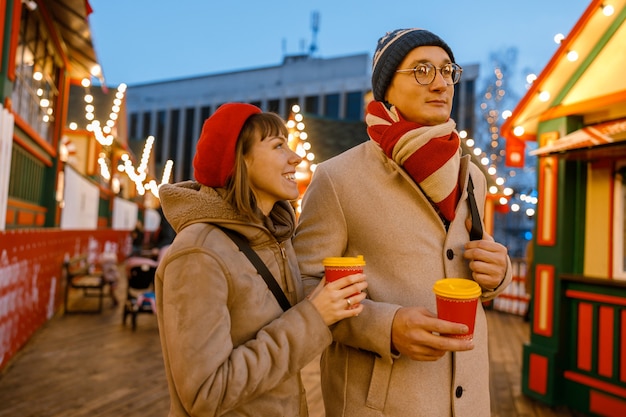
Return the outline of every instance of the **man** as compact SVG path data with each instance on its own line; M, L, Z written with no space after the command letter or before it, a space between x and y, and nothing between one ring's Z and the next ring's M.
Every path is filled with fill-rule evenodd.
M404 29L390 32L379 40L373 61L372 86L374 100L367 105L366 120L371 140L319 165L307 190L294 243L301 271L309 287L323 277L322 259L333 256L365 256L369 296L360 315L337 324L333 329L334 343L324 352L321 363L323 393L327 416L457 416L490 416L487 324L484 311L479 302L473 339L439 336L444 333L462 335L468 331L465 325L437 319L433 284L440 278L457 277L475 280L482 288L481 301L492 299L511 282L511 268L506 248L484 233L470 242L472 220L482 226L486 193L486 178L469 157L460 154L460 141L450 116L455 86L463 71L454 61L452 50L440 37L423 29ZM472 219L468 188L472 184L478 213Z

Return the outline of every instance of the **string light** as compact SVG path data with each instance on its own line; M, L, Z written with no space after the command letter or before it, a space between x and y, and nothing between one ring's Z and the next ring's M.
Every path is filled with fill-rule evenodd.
M308 141L308 135L305 130L306 126L304 122L304 117L301 113L301 109L299 105L294 105L291 109L291 113L286 125L289 131L288 143L290 148L302 158L302 162L296 167L296 181L301 185L304 190L310 181L312 174L315 170L316 166L313 162L315 159L315 155L311 150L312 145ZM301 195L296 202L296 213L300 212Z
M574 62L577 60L578 60L579 55L578 54L575 50L569 50L567 54L567 58L570 62Z
M611 5L607 4L604 4L601 6L602 12L606 17L613 15L614 11L614 7Z
M543 102L547 102L550 98L550 96L551 96L549 92L544 90L545 91L540 91L538 95L539 96L539 100Z
M519 203L514 202L515 192L514 187L506 185L508 181L516 175L515 170L511 170L504 175L499 173L499 168L504 162L506 151L503 146L504 142L499 135L501 122L511 117L513 113L508 109L503 109L504 100L507 95L505 89L506 82L505 73L501 68L496 67L493 71L493 80L485 89L482 101L479 106L487 126L485 138L489 142L485 150L481 149L473 138L466 138L465 143L471 153L477 157L480 164L485 167L487 176L491 178L491 184L487 190L497 207L507 207L513 211L520 211ZM527 88L537 79L536 75L532 74L526 77ZM517 133L523 136L524 130L518 129Z
M555 43L560 45L565 38L565 37L562 33L557 33L553 38Z
M105 147L112 146L115 139L114 131L125 95L128 86L123 83L117 87L108 117L104 123L96 119L95 113L94 98L90 91L92 83L88 77L81 80L81 85L84 89L85 117L87 121L86 130L92 133L99 144ZM139 195L144 195L146 190L150 190L158 199L158 187L153 179L144 185L148 172L148 164L155 137L149 136L145 143L139 166L135 168L127 153L121 156L122 164L118 166L118 171L126 173L131 181L135 182L135 187ZM109 181L111 177L107 162L106 154L101 154L98 159L100 174L105 180ZM173 163L170 159L165 165L162 183L169 181ZM71 122L68 127L72 130L77 130L79 125L75 122ZM101 74L101 70L98 65L93 75ZM43 98L40 102L43 108L46 103Z

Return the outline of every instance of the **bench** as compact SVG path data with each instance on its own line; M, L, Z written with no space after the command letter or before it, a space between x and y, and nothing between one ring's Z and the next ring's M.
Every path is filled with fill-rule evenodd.
M86 256L79 256L71 259L63 261L63 274L66 279L64 305L64 311L66 314L77 313L101 313L103 306L103 299L106 293L106 288L109 284L104 278L103 274L99 271L95 271L95 266L90 263ZM84 297L98 297L97 309L78 308L76 309L70 309L69 297L71 289L79 289Z

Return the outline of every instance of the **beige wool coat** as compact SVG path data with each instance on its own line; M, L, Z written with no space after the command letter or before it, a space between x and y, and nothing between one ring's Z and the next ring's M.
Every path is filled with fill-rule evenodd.
M238 216L222 198L222 191L189 182L161 186L159 191L164 214L177 233L176 237L158 267L155 280L158 324L171 402L169 416L247 416L292 417L306 416L306 403L299 370L324 350L332 341L331 332L309 300L303 300L303 289L291 241L296 216L287 202L278 202L264 225L251 223ZM231 229L243 234L277 280L293 306L285 314L263 279L234 242L214 225Z
M432 289L435 280L446 277L472 278L468 263L463 257L464 245L470 238L464 220L470 216L467 198L468 174L472 176L481 218L484 214L486 179L466 155L461 158L460 173L463 193L448 231L425 196L404 170L386 156L375 142L367 141L319 165L306 192L294 242L301 272L311 286L323 276L322 259L331 256L365 256L368 295L363 312L357 317L344 320L333 327L334 342L324 353L322 359L322 385L327 417L447 417L490 417L487 325L483 307L479 303L474 336L475 350L447 355L435 362L415 361L390 351L392 321L397 310L403 306L424 306L436 314L435 298ZM511 279L510 262L503 284L495 291L484 291L482 300L492 299L507 286Z

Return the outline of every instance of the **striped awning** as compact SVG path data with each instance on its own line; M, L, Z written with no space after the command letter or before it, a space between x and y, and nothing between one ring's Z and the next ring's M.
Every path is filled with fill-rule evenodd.
M626 119L621 119L589 126L588 126L573 132L563 137L545 145L533 151L529 152L530 155L544 156L550 154L559 153L578 149L591 148L596 146L618 142L625 141L626 137L620 134L626 132Z

